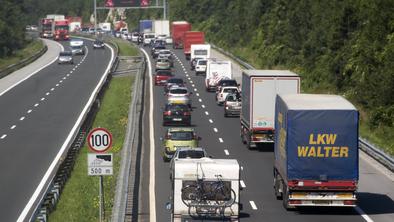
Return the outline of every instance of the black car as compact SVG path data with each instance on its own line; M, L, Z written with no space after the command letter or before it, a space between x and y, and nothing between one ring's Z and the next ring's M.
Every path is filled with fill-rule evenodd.
M172 125L183 125L190 126L191 124L191 111L187 104L166 104L163 113L163 126Z
M236 80L232 79L223 79L221 80L220 80L216 86L216 92L220 91L220 88L224 86L239 86L239 85Z
M165 90L166 94L173 85L184 86L185 84L182 78L171 78L169 79L168 79L165 86L164 87L164 92Z
M160 41L159 43L155 43L151 49L151 54L153 58L157 58L158 55L160 50L161 50L166 48L164 43L163 45Z

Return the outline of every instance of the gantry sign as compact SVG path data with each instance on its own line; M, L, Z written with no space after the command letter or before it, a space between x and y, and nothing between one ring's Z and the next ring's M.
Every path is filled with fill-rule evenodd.
M149 2L151 1L147 0L106 0L105 3L105 7L146 7L150 5Z

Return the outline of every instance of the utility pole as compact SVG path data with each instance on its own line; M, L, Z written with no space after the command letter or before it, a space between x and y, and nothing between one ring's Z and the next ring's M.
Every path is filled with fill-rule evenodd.
M96 33L97 29L96 31L97 23L97 11L96 0L94 0L94 30L96 35Z

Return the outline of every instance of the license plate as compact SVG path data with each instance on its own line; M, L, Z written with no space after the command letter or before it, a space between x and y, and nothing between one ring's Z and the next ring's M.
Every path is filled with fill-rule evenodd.
M329 200L312 200L312 203L315 204L321 204L328 205L332 202Z
M181 121L183 119L179 118L173 118L173 121Z

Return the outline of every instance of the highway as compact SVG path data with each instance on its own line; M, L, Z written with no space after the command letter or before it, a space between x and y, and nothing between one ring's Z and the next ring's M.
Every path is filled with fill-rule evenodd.
M182 50L173 50L176 56L174 71L175 75L187 81L187 87L194 92L192 98L193 102L192 125L201 138L200 146L205 148L209 154L216 158L232 158L237 159L242 167L241 178L241 184L244 188L240 195L243 206L240 221L318 221L322 222L337 221L381 221L388 222L393 220L394 216L394 175L389 172L384 174L378 166L371 165L372 161L362 153L360 160L360 171L359 208L310 208L287 211L282 207L282 202L275 198L272 185L273 157L273 146L268 146L258 150L248 150L241 142L239 134L240 126L239 118L224 118L222 107L216 105L213 93L206 92L204 86L204 76L194 76L194 71L190 71L189 61L186 61ZM145 112L149 111L148 107L153 105L153 138L149 139L148 131L146 128L143 141L147 141L143 149L143 179L141 192L143 196L140 200L140 213L145 215L148 211L147 206L154 203L155 207L150 206L150 216L156 216L156 221L170 221L170 212L165 209L165 203L169 202L171 193L169 175L169 164L162 161L161 154L163 147L159 137L163 137L166 127L162 127L162 113L161 108L165 103L164 91L161 86L153 86L153 104L146 104ZM149 199L148 194L152 191L147 191L148 183L154 181L154 198ZM154 160L149 160L150 150L148 142L154 142ZM144 47L145 51L150 53L150 48ZM150 58L153 71L154 60ZM149 86L147 86L146 95L149 95ZM149 121L147 113L144 121ZM154 170L146 168L153 166L154 163ZM240 76L235 76L238 81ZM147 98L145 103L150 103ZM148 122L144 125L148 127Z
M94 90L110 65L113 55L110 49L100 50L93 50L91 41L84 40L87 47L85 56L74 56L74 65L63 64L59 65L53 57L46 60L49 65L32 75L35 68L30 67L27 73L27 79L21 78L16 81L5 83L3 79L0 80L3 84L0 99L0 149L2 154L0 158L0 174L1 178L0 187L0 221L15 221L19 218L23 220L22 211L30 206L29 200L33 197L44 177L54 167L53 162L66 147L69 141L71 133ZM55 50L56 57L61 47L49 47L49 53L55 54L51 50ZM61 42L64 48L68 48L68 42ZM7 84L13 88L6 87Z

